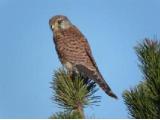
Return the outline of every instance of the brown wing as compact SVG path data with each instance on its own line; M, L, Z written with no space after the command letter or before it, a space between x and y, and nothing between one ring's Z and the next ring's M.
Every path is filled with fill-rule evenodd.
M93 59L91 50L88 42L84 35L74 26L73 25L73 30L74 28L76 32L81 36L79 40L82 45L83 43L83 45L85 48L87 55L88 53L90 57L91 56L92 59L91 60L93 64L94 67L98 68L94 59Z
M99 70L95 61L92 55L92 53L89 45L87 39L86 40L84 36L74 25L74 30L75 28L78 33L78 34L82 35L81 36L80 40L79 38L81 45L82 43L85 48L85 51L87 55L89 58L90 62L91 62L94 69L88 69L91 67L86 67L85 65L81 64L76 65L76 66L79 70L84 72L84 74L87 74L89 78L94 80L95 82L99 84L99 85L105 92L106 93L110 96L116 98L117 100L117 96L113 93L111 89L104 79L100 72L99 71Z

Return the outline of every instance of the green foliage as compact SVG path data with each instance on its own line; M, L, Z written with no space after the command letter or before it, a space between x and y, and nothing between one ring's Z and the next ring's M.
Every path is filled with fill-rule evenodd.
M59 107L65 109L63 110L68 112L61 112L57 114L54 115L54 117L57 116L62 116L66 117L66 115L69 117L73 117L73 113L74 113L74 115L78 113L79 115L78 119L79 118L84 118L83 108L84 108L90 105L96 105L97 102L99 102L100 98L99 96L95 96L94 93L97 91L95 83L87 78L85 78L80 75L75 73L71 75L67 71L63 69L59 69L58 71L55 71L53 80L51 84L52 84L53 94L53 100ZM68 116L69 114L67 113L72 113L70 116Z
M127 89L123 94L123 96L125 104L126 104L129 111L130 116L134 118L139 118L143 119L152 118L160 118L160 43L156 41L145 39L145 41L141 44L140 44L136 47L135 48L137 54L140 62L139 66L143 74L143 77L144 81L134 88L133 88L128 91Z
M140 84L134 88L130 89L130 91L127 91L127 90L123 93L123 97L128 108L130 116L134 118L141 119L150 118L154 118L156 116L156 112L157 112L152 101L151 100L151 96L150 96L151 94L148 88L144 83L142 83Z
M66 111L62 112L59 112L52 115L49 119L78 119L82 117L80 116L79 113L72 112Z

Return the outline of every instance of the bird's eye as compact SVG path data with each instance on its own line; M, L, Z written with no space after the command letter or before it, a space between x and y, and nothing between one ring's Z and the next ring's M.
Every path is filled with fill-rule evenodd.
M54 29L54 25L51 25L51 29L53 30Z

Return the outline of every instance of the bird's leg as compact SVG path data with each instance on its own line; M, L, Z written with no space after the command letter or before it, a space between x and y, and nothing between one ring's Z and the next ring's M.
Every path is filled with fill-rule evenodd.
M72 72L71 76L72 74L72 79L76 79L74 78L78 75L80 75L80 74L74 65L72 68Z
M71 69L67 69L67 72L70 78L73 79L74 73L75 72Z
M70 62L66 62L64 65L67 70L67 74L68 73L70 78L73 78L74 74L73 76L74 72L73 74L73 66Z

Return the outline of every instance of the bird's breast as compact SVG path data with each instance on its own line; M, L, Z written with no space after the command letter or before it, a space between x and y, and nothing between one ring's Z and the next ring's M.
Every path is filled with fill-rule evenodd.
M63 58L61 59L66 59L68 61L77 61L81 62L84 61L84 57L82 57L86 55L85 49L83 45L80 40L81 38L81 36L72 32L67 32L69 31L64 32L64 31L56 35L56 42L58 50Z

